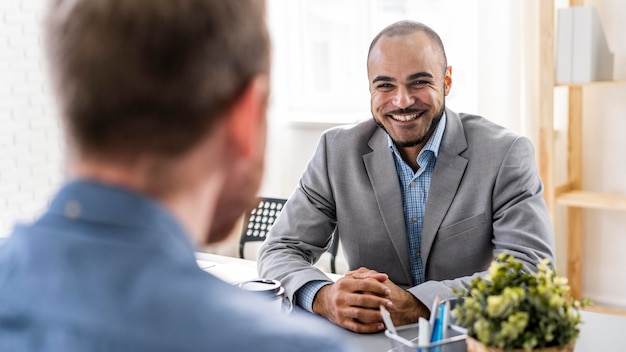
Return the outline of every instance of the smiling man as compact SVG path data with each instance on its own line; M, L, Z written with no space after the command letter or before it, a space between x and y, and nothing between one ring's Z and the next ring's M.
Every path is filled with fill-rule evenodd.
M281 279L291 303L323 316L341 326L357 332L374 332L384 329L378 307L385 304L397 325L416 322L419 316L429 317L429 306L437 295L445 299L454 297L453 290L463 287L475 276L484 274L494 255L505 251L521 260L532 270L541 258L554 260L553 235L549 218L542 195L543 187L535 166L533 146L529 140L476 115L458 114L445 107L445 99L452 86L452 68L448 65L441 38L430 28L418 22L402 21L388 26L375 37L370 47L367 64L373 119L353 126L333 129L323 134L316 152L261 250L259 268L261 276ZM350 270L346 276L334 283L312 265L325 251L334 235L340 239Z

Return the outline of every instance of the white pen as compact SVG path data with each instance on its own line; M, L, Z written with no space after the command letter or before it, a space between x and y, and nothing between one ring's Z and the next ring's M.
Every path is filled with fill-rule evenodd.
M433 304L430 313L430 318L429 322L431 327L431 330L434 325L435 319L438 313L438 308L440 301L441 303L441 298L438 296L436 296L433 302Z
M397 332L394 325L389 312L383 305L380 305L380 310L383 320L384 323L386 327L392 334L397 335Z
M431 332L431 326L429 322L429 321L422 317L421 316L418 320L418 339L417 343L419 347L427 346L430 342Z

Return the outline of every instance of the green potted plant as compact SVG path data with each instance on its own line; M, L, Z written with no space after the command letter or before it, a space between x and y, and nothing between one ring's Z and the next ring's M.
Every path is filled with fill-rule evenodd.
M524 270L522 263L509 255L501 254L492 262L487 275L473 279L470 283L470 288L458 293L458 302L451 315L456 318L456 324L468 329L467 347L469 352L478 351L512 351L510 350L572 351L579 332L579 325L581 321L579 310L587 301L579 302L570 296L566 278L558 277L547 259L539 263L537 273Z

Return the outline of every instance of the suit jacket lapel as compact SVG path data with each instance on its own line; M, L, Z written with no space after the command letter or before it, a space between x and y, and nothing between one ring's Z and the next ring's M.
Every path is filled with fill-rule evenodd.
M399 182L393 157L388 147L387 136L383 129L377 128L368 143L373 152L362 155L364 162L384 224L386 228L392 244L402 264L402 268L407 278L407 282L413 282L408 255L408 247L406 231L403 212L403 203L401 195Z
M424 223L422 231L421 248L422 257L424 268L426 268L429 254L438 230L456 194L459 185L463 176L468 160L460 155L463 151L467 149L467 142L464 133L461 121L458 115L450 110L446 109L446 115L447 123L434 170L424 216Z

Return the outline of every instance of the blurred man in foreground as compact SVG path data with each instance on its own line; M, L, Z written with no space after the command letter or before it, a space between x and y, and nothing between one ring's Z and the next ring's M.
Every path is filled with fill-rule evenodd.
M264 16L264 2L252 0L58 0L51 2L45 21L46 44L52 80L68 142L71 179L62 187L40 219L30 225L16 226L9 240L0 247L0 351L346 351L332 327L310 317L280 315L265 301L215 278L197 268L193 246L222 240L221 232L208 229L227 227L231 214L241 214L257 192L263 170L269 74L269 41ZM245 177L230 178L231 173L247 170Z

